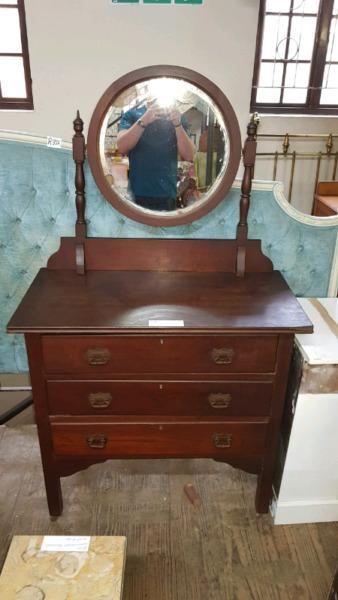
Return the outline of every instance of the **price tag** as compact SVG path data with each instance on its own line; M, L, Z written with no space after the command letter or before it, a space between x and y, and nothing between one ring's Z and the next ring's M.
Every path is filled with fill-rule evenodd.
M47 136L47 141L46 143L47 147L54 148L61 148L62 146L62 138L58 138L50 136Z
M43 541L41 547L41 552L87 552L89 548L90 540L90 536L44 536Z

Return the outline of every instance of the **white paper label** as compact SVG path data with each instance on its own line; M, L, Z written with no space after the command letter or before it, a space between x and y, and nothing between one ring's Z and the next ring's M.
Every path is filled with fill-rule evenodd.
M46 143L47 147L60 148L62 147L62 138L58 138L50 136L47 136L47 141Z
M149 320L149 327L184 327L184 321L182 320Z
M90 540L90 536L44 536L43 541L41 547L41 552L87 552L89 548Z

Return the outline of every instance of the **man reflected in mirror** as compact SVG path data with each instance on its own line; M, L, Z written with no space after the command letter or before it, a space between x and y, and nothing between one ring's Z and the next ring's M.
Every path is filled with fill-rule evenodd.
M121 118L117 140L117 149L122 154L128 154L129 162L129 188L137 205L150 210L171 211L176 209L178 155L184 161L193 161L195 152L194 145L187 133L187 123L181 116L177 109L160 107L154 100L147 106L140 106L126 111Z

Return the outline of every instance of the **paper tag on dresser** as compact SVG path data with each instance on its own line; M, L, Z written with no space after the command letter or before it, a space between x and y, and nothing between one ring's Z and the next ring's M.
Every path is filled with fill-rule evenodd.
M87 552L89 548L90 540L90 536L44 536L41 547L41 552Z
M165 320L149 320L149 327L184 327L184 321L182 320L167 320L163 319Z

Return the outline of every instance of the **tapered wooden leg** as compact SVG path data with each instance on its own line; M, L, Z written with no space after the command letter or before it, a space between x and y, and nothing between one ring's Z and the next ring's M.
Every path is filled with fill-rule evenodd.
M52 437L48 408L48 403L46 393L46 384L42 370L43 361L41 341L41 335L35 334L25 334L26 344L30 368L30 376L32 385L34 405L42 460L49 512L52 517L56 517L62 515L63 506L59 472L53 456Z
M47 498L48 506L51 517L56 517L62 515L63 505L62 494L60 481L60 477L51 472L46 472L46 470L44 474L45 478L45 483Z
M286 335L280 336L277 353L277 363L279 367L277 371L275 382L275 395L266 443L266 447L268 450L263 457L262 466L258 479L255 504L257 513L265 513L269 511L269 506L273 495L273 491L272 487L276 466L278 443L278 433L280 430L288 379L289 369L293 346L293 335Z
M268 512L271 499L273 494L272 490L273 476L273 468L271 464L269 464L264 467L264 465L261 472L258 476L255 501L256 512L259 514Z

